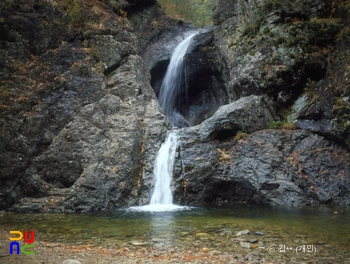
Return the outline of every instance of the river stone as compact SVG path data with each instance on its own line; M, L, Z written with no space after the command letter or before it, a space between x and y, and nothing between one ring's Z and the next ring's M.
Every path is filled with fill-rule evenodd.
M80 261L72 259L68 259L64 261L63 260L62 264L82 264Z
M244 230L237 232L236 235L237 236L247 235L251 233L250 232L249 230Z
M129 243L135 246L141 246L149 244L147 242L133 241Z
M251 247L251 243L247 242L240 242L240 245L241 247L250 249Z
M232 238L231 241L235 243L245 242L245 239L241 238Z
M257 243L258 241L258 239L254 238L250 239L245 240L245 242L253 243Z
M209 235L206 233L196 233L196 237L200 237L207 236Z
M265 234L265 233L258 231L257 232L256 230L255 235L264 236Z

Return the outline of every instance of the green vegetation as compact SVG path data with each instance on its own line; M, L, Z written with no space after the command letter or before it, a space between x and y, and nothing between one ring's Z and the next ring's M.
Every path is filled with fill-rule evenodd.
M260 29L265 20L265 15L263 11L260 9L258 9L254 11L254 12L246 21L245 26L243 30L243 36L247 35L248 36L254 36Z
M212 7L214 0L189 0L185 1L181 0L159 0L159 2L166 13L170 16L183 20L188 21L194 24L199 27L204 27L211 24L211 13Z
M295 125L292 123L287 122L286 120L281 120L283 121L273 121L269 124L268 128L271 129L283 129L292 130L296 129Z
M234 138L234 140L235 140L237 141L246 139L248 136L248 134L242 131L238 131Z
M81 8L79 2L74 0L64 0L64 5L67 12L68 16L69 23L73 24L80 19L81 15Z

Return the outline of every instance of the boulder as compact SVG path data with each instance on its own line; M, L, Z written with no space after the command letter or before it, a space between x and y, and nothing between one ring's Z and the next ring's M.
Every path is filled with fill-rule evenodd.
M178 202L184 204L209 203L218 203L234 201L280 205L307 205L316 203L346 205L350 204L349 188L350 176L349 172L350 164L349 153L343 149L328 141L323 137L304 130L263 130L250 134L243 139L227 138L223 140L212 140L198 144L197 140L187 133L187 137L182 134L179 141L180 146L176 166L175 197Z

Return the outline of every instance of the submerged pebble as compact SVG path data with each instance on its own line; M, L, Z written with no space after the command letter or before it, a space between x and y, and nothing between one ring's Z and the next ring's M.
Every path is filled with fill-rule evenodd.
M258 231L254 233L256 234L254 235L265 236L265 233Z
M238 232L237 231L236 236L240 236L250 234L250 231L248 230L243 230Z

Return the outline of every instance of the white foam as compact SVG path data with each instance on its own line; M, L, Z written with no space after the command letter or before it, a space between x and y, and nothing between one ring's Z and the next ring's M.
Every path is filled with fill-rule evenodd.
M159 96L159 101L160 105L168 119L170 123L174 126L182 127L190 125L188 121L175 109L175 104L178 96L183 90L185 95L187 95L187 82L185 74L185 60L184 58L186 54L188 47L190 46L191 40L196 34L196 32L182 41L174 50L172 55L162 84L160 89ZM185 87L182 86L185 84Z
M130 210L142 212L159 212L176 211L187 210L191 210L191 207L187 206L181 206L173 204L148 204L150 205L141 206L137 206L129 207L128 209Z

